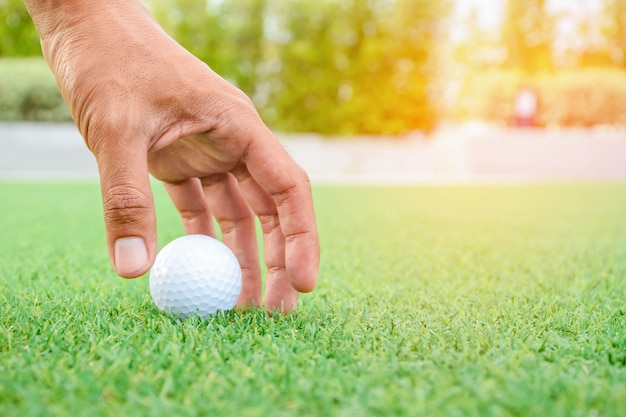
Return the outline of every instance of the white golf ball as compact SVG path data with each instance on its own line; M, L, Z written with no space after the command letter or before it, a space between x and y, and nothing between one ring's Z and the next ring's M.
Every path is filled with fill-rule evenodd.
M230 310L235 306L241 291L242 283L241 268L235 256L228 247L215 238L203 235L188 235L176 239L165 246L158 254L150 272L149 281L151 295L157 307L162 311L182 318L190 316L209 317L219 311Z

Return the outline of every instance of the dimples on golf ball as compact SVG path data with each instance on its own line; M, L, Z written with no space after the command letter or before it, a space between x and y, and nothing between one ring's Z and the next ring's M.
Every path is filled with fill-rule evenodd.
M220 310L229 310L234 307L240 294L242 283L241 269L234 254L219 240L203 235L188 235L173 240L160 251L150 272L149 282L151 295L157 307L162 311L179 317L198 316L206 318Z

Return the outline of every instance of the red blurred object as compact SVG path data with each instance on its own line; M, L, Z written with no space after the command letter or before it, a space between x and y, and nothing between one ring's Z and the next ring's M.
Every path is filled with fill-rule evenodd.
M517 92L515 99L515 126L520 127L536 127L536 119L538 103L537 93L532 88L524 88Z

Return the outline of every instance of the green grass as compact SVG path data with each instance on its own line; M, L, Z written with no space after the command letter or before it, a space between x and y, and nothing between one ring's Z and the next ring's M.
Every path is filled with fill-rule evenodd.
M547 185L510 187L315 188L323 257L318 291L302 297L298 313L269 317L262 311L232 312L207 321L191 320L181 322L162 315L152 304L146 278L128 281L117 278L110 270L104 244L98 187L94 184L0 184L0 415L5 416L188 416L201 415L274 416L290 415L349 416L621 416L626 408L626 184ZM182 233L181 223L161 190L157 194L161 245Z

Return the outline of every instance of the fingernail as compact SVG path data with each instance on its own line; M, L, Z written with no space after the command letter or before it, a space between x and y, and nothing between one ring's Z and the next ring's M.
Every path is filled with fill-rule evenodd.
M144 239L140 237L126 237L115 240L114 249L114 261L116 272L120 275L126 277L133 277L138 275L137 272L142 271L148 262L148 254Z

